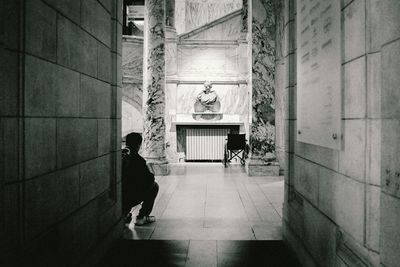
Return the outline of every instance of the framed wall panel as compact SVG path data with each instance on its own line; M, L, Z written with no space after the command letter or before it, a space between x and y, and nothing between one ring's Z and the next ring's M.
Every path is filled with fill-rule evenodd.
M334 149L340 149L341 145L341 67L341 14L340 1L320 0L299 0L297 3L297 140L301 142L313 144Z

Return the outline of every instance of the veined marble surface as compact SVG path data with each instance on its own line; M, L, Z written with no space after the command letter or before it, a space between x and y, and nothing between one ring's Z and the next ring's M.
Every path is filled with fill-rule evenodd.
M248 113L248 93L247 86L241 85L221 85L213 85L212 89L216 92L218 96L221 103L221 108L220 112L224 114L233 114L242 115ZM202 84L182 84L177 87L177 108L176 112L180 114L192 114L194 111L194 105L196 98L199 93L203 91L204 87Z
M165 162L165 99L165 13L164 15L165 0L147 0L145 7L148 20L145 29L146 67L144 73L144 120L143 143L143 155L151 162Z
M187 32L221 17L229 13L242 7L242 0L210 0L206 1L200 0L186 0L185 17L185 22L186 26L184 31Z
M123 76L128 76L140 78L141 81L143 78L143 40L138 39L138 42L128 41L122 41L122 62Z
M253 156L263 156L268 152L274 151L275 133L275 90L274 86L275 76L275 31L274 8L274 0L253 0L252 4L252 121L250 139L251 152Z
M238 12L237 15L227 19L219 23L218 24L218 20L215 25L210 25L208 24L206 29L192 35L187 39L198 40L235 40L239 39L240 33L240 26L242 18L241 17L241 13Z
M186 46L180 45L178 48L178 72L179 76L194 76L203 77L205 80L208 77L223 76L228 77L237 76L238 70L238 46L232 45L190 45Z

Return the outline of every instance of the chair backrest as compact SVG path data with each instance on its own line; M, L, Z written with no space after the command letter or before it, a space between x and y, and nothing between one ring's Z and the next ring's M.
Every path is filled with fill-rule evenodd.
M230 150L238 150L245 149L246 143L245 134L228 134L227 149Z

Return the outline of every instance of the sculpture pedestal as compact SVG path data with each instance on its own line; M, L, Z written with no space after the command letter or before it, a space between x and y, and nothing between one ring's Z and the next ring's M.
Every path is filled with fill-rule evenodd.
M157 176L165 176L169 175L170 171L170 167L168 161L160 159L148 159L147 157L147 165L152 172Z
M221 120L223 117L223 113L215 112L194 112L192 115L193 119L198 121L199 120L205 120L212 121Z
M246 172L248 176L279 176L279 172L280 168L278 161L266 162L260 158L255 157L251 157L246 160L245 167Z

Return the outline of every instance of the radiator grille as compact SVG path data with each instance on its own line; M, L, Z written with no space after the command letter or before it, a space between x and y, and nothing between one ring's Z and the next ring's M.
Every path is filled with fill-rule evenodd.
M186 131L186 160L222 160L224 152L224 146L227 135L230 131L230 129L224 128L187 128Z

